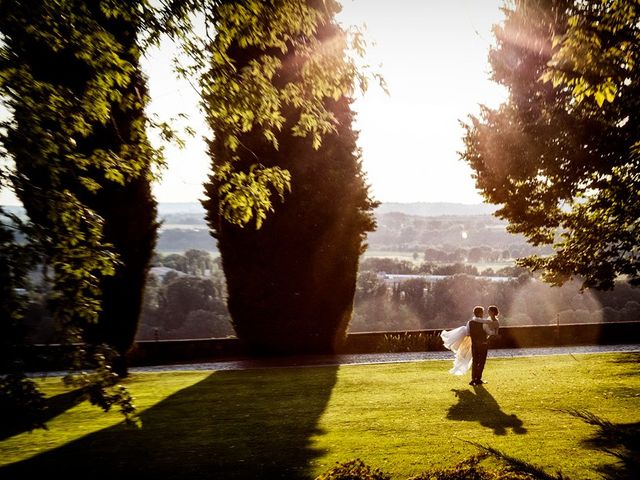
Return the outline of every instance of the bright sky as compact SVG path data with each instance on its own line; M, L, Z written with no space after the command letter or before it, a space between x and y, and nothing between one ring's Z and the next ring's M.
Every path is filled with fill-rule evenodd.
M383 64L379 69L389 86L390 97L374 85L355 105L358 115L356 128L360 130L359 144L363 151L363 164L375 198L382 201L410 202L414 201L476 203L482 202L474 187L470 168L459 159L458 153L463 147L460 120L479 111L479 103L495 107L506 98L506 91L489 80L488 51L493 39L490 26L501 21L500 0L344 0L340 20L345 24L365 25L368 38L377 44L370 47L367 61L373 65ZM167 148L168 167L154 190L159 202L192 202L202 198L202 185L209 173L209 161L202 136L207 135L207 130L197 108L198 96L187 82L175 80L170 63L174 50L169 43L147 56L144 66L149 77L152 100L150 110L165 118L184 112L190 116L188 124L198 132L196 138L189 140L186 150ZM15 203L13 197L5 192L0 195L0 204Z
M343 19L351 23L366 22L368 34L376 41L376 46L370 49L370 58L376 63L383 62L381 70L388 84L390 93L388 97L377 88L372 88L356 105L364 165L374 194L381 201L412 202L416 201L476 203L483 201L475 189L470 169L456 154L463 149L461 119L466 119L469 114L479 112L479 103L497 107L506 97L506 90L489 80L488 51L493 39L490 26L502 20L499 0L396 0L392 2L381 0L345 0Z

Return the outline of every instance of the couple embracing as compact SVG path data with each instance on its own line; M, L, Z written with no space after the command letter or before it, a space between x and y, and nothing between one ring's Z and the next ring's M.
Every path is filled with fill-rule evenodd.
M455 353L454 366L449 372L456 375L464 375L470 366L472 370L472 377L470 385L474 386L486 383L482 378L482 374L488 353L488 340L490 336L497 335L499 327L498 317L499 311L495 305L490 305L488 309L489 318L484 318L484 307L476 306L473 311L473 318L464 325L455 329L441 332L441 337L445 347Z

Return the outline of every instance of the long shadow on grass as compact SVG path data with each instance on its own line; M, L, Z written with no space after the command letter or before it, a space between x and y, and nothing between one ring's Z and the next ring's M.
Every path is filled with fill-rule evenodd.
M311 462L324 453L313 445L313 436L318 433L318 420L324 411L336 381L337 367L216 372L205 379L168 397L142 413L143 428L137 429L122 424L102 430L28 460L12 464L0 470L0 478L23 479L58 471L63 478L162 479L301 479L311 477Z
M603 466L598 469L604 479L613 480L636 480L640 471L640 422L623 424L616 424L599 417L588 411L582 410L569 410L568 413L597 428L596 432L590 437L583 441L586 446L602 451L613 456L617 460L612 464Z
M637 376L640 372L640 353L633 352L625 355L621 357L617 357L611 360L612 363L617 364L628 364L634 367L625 372L618 373L617 375L624 376L629 376L633 377Z
M477 422L484 427L491 428L495 435L505 435L510 428L517 434L524 434L528 432L523 426L523 422L514 414L509 415L502 411L501 408L495 399L482 385L474 387L474 392L467 389L452 389L458 400L457 404L451 406L447 414L447 418L451 420Z
M45 408L38 420L43 423L45 423L78 404L83 400L83 393L79 390L73 390L45 399ZM31 425L25 423L20 417L8 418L6 412L0 412L0 441L1 441L24 432L32 430Z

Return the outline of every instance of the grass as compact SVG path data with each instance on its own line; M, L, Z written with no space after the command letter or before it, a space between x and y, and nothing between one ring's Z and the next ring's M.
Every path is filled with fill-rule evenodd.
M401 480L435 466L449 466L478 451L469 441L487 445L553 472L559 469L573 479L598 478L602 472L616 472L618 458L604 450L637 448L637 444L600 447L594 440L598 426L573 412L590 412L611 426L622 425L627 433L637 433L640 420L640 356L636 354L590 354L489 360L484 375L491 383L475 389L467 385L468 379L447 374L450 362L438 361L362 366L266 369L245 371L138 373L126 381L141 412L142 429L125 426L116 412L105 414L86 403L67 402L67 410L50 420L47 431L0 434L0 478L31 478L41 472L65 471L67 478L259 478L312 478L339 462L357 457ZM62 404L69 394L57 378L41 380L53 406ZM625 453L636 459L638 450Z

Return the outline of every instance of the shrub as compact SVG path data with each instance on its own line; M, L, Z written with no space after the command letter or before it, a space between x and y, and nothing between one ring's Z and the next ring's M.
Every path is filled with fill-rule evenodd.
M338 462L334 467L317 477L316 480L391 480L390 476L379 469L368 466L361 459L355 459L350 461L342 463Z
M383 339L379 342L376 349L380 352L403 352L432 351L439 350L443 347L440 335L434 332L430 333L420 332L402 332L404 333L388 334L384 335Z
M569 480L560 473L553 475L549 474L540 468L491 448L469 442L475 445L483 451L466 459L452 467L432 469L410 478L409 480ZM319 476L314 480L390 480L390 476L378 469L372 468L359 459L343 463L338 463L331 469ZM495 466L489 467L481 466L480 462L490 456L499 461Z
M439 332L431 332L426 334L425 335L426 351L437 351L444 350L443 342Z

